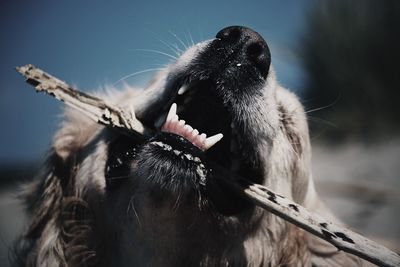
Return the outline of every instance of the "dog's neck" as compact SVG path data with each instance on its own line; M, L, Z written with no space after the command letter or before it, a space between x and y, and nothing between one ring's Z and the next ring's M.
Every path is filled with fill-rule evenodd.
M119 244L117 247L113 246L107 249L108 253L104 254L105 262L109 261L116 263L115 259L128 266L305 266L310 256L306 246L304 233L296 227L271 214L257 209L253 212L263 214L259 221L250 225L234 229L230 232L217 232L215 227L209 228L202 226L203 233L186 231L182 229L167 229L164 237L160 236L150 239L147 233L139 231L133 238L130 232L126 234L122 233L118 236L122 239L115 242L108 242L108 244ZM249 231L248 227L254 229Z

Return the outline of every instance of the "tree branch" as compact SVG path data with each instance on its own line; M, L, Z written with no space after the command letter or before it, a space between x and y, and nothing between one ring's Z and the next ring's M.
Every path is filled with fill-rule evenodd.
M238 183L234 183L225 178L224 183L229 183L232 188L239 194L256 205L303 229L304 230L330 243L340 250L350 253L379 266L391 267L400 266L400 255L381 245L363 236L344 227L333 223L316 213L310 211L298 204L270 190L266 187L258 184L250 183L240 178Z
M238 178L235 183L229 178L236 175L234 175L221 167L215 166L226 178L224 181L235 190L238 194L260 207L292 223L306 231L327 241L339 249L360 257L372 263L382 266L393 267L400 266L400 256L387 248L354 232L330 222L319 215L309 211L298 204L291 201L261 185L250 183L246 180ZM21 66L16 69L27 78L27 82L35 86L37 91L42 91L64 102L68 105L81 111L86 115L95 121L102 124L142 138L145 129L141 122L136 119L133 111L127 113L115 106L108 104L103 100L78 91L74 89L64 82L31 65Z
M107 103L101 99L76 90L64 82L56 78L36 67L30 64L15 68L21 74L26 77L26 81L35 87L37 92L44 92L63 102L67 105L80 111L90 118L98 123L109 126L136 136L142 138L145 129L141 122L136 119L133 109L127 113L119 108Z

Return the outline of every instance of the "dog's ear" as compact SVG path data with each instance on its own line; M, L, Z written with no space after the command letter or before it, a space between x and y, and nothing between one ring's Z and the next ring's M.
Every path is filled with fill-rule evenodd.
M98 127L75 112L67 112L67 119L55 136L53 143L44 165L38 175L33 182L25 186L22 194L29 218L27 229L17 244L14 262L16 266L76 266L72 262L82 261L82 259L72 258L70 254L73 249L75 254L82 258L91 255L83 238L91 228L81 222L88 220L80 220L80 217L87 206L85 202L77 197L75 190L75 175L80 150L91 138Z

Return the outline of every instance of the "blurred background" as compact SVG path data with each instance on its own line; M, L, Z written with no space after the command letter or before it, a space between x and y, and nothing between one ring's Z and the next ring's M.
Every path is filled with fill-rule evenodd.
M400 0L329 1L299 0L275 1L160 1L63 1L20 2L2 0L0 4L0 119L1 124L0 137L0 266L7 266L8 250L16 236L23 228L25 217L17 196L19 183L31 179L43 160L52 137L57 127L63 104L46 96L36 94L13 67L31 63L85 91L101 90L108 85L122 87L124 83L140 86L145 85L153 73L173 60L176 51L197 42L214 37L219 30L230 25L242 25L250 27L265 37L271 49L272 61L281 84L298 94L307 111L313 148L313 167L318 189L327 203L342 220L358 231L400 252L400 193L400 106L397 102L400 96Z

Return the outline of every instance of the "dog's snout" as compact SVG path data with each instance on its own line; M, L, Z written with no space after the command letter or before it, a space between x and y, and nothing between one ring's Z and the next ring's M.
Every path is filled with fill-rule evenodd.
M241 34L243 27L237 26L231 26L223 29L217 33L216 38L221 39L219 40L231 42L233 43L238 41L241 36Z
M231 47L231 51L237 53L242 58L248 60L256 66L261 72L262 76L266 77L268 73L271 59L269 49L267 44L265 40L256 32L246 27L238 26L231 26L223 29L217 33L216 38L222 42L226 46Z

